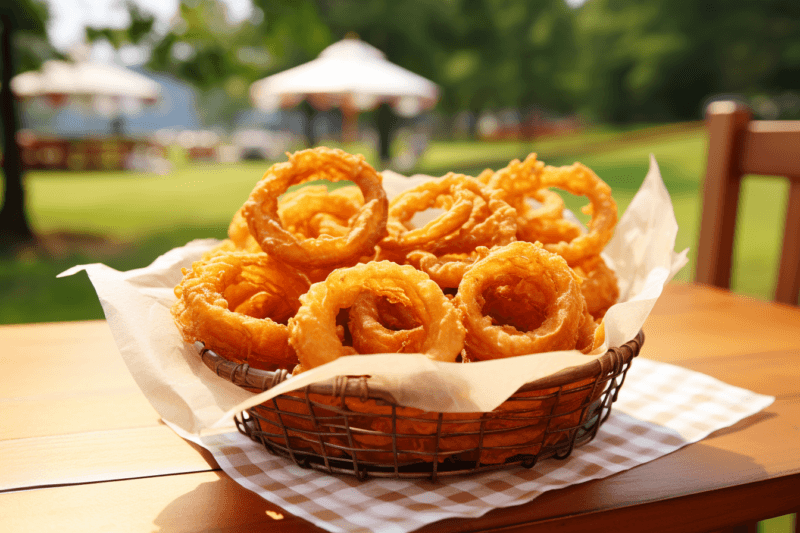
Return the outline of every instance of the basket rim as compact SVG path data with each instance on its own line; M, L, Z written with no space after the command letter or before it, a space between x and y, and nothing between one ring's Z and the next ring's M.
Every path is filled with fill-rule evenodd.
M604 354L582 365L567 368L555 373L524 384L512 394L527 392L564 386L587 379L600 377L617 372L639 354L645 338L644 332L640 330L634 338L618 347L609 348ZM291 374L285 369L271 371L252 368L246 363L239 363L231 361L206 348L202 341L198 341L193 344L198 351L204 364L217 375L241 387L267 391L290 378ZM390 392L384 389L379 385L369 386L369 376L338 376L336 380L316 383L303 387L308 393L377 400L401 407Z

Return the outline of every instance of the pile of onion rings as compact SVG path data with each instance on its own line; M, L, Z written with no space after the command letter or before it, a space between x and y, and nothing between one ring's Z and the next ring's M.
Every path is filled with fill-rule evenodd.
M382 176L362 158L337 149L317 148L288 154L288 161L271 166L230 221L227 238L186 271L175 292L178 299L172 310L176 324L187 343L199 340L228 359L261 368L284 368L296 374L351 354L392 353L420 353L440 362L466 362L561 350L595 351L604 344L603 317L620 296L615 273L600 254L612 236L618 213L609 186L581 163L560 167L547 166L533 154L498 171L486 170L477 177L451 173L403 192L389 202L382 185ZM587 198L588 228L567 215L558 189ZM415 224L415 216L431 209L439 210L427 223Z

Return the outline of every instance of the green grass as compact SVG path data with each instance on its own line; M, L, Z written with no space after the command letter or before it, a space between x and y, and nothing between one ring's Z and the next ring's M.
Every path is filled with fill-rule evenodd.
M269 164L257 163L181 165L168 175L116 172L30 172L26 180L31 221L37 233L68 232L100 235L122 243L112 254L87 247L49 259L32 253L19 260L0 259L0 324L102 318L102 313L85 274L57 280L54 275L77 263L103 262L122 271L145 266L162 253L194 238L209 237L223 238L232 214L239 208ZM702 128L690 125L685 127L643 128L624 131L605 127L556 138L526 142L500 141L496 142L434 141L418 164L417 171L439 176L449 170L474 174L487 167L498 168L513 158L521 158L534 151L549 164L566 164L579 160L587 164L612 186L622 213L648 171L650 153L655 155L672 198L680 229L675 249L691 248L690 258L694 259L700 212L699 192L705 164L706 140ZM746 180L742 189L741 213L733 278L734 291L768 300L773 290L787 187L779 179ZM376 153L364 146L343 146L350 151L365 151L369 161L375 163ZM677 276L682 281L693 277L693 262ZM584 201L567 198L573 209Z

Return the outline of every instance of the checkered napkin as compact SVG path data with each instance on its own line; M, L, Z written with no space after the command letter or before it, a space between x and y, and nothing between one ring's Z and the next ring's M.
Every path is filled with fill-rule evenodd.
M674 366L637 358L630 369L612 413L593 441L575 450L566 461L546 460L529 469L518 467L466 476L445 478L441 481L372 479L362 482L348 476L334 476L298 467L282 458L271 455L260 445L237 432L203 437L197 442L209 450L225 472L241 485L291 513L331 532L358 531L407 532L433 522L452 517L479 517L494 508L519 505L532 500L544 492L593 479L603 478L655 459L705 437L714 431L731 425L769 406L775 399L731 386L705 375Z

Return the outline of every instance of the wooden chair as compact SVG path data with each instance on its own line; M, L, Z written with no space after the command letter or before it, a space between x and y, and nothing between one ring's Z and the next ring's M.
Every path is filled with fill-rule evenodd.
M790 186L778 279L774 296L775 301L797 305L800 288L800 121L753 121L750 109L733 101L721 101L709 104L706 114L709 143L695 281L729 289L738 201L741 181L744 175L783 176L789 179ZM754 533L758 531L757 522L752 521L730 529L730 533ZM800 508L794 515L796 533L800 531Z
M780 264L774 299L779 302L797 305L800 288L800 121L764 121L752 120L752 112L746 107L735 102L722 101L709 104L706 115L709 143L695 281L729 289L736 218L741 180L744 175L783 176L790 180L790 188Z

